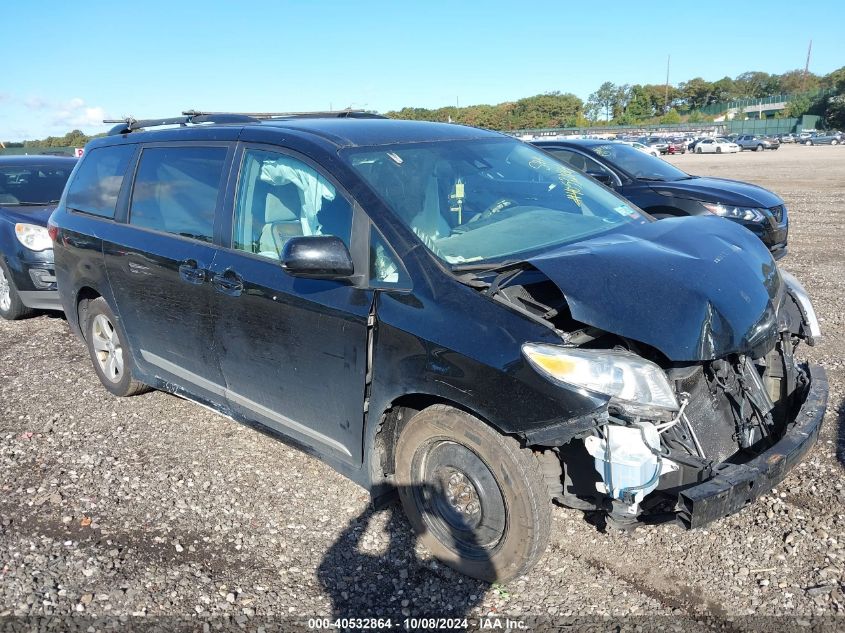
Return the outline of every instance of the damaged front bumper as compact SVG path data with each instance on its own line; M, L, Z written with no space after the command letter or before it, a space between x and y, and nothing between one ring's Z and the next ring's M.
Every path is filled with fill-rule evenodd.
M816 442L820 431L828 397L828 382L824 369L817 365L809 365L808 370L810 386L804 402L794 419L779 442L750 461L742 464L724 463L714 468L714 476L706 481L685 489L678 494L676 509L678 521L687 528L695 528L736 512L768 492L785 478L788 473L806 454Z

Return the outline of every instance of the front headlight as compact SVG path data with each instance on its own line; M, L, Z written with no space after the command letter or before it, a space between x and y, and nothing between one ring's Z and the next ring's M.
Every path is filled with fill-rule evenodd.
M52 248L53 245L46 228L32 224L22 223L15 224L15 233L18 240L22 245L31 250L36 251L41 251Z
M678 409L677 399L666 375L659 366L633 353L625 351L570 348L547 344L526 343L522 347L523 354L535 370L552 380L611 396L611 401L633 415L657 416L664 417L667 413Z
M740 207L731 205L724 205L720 203L702 203L705 208L713 214L732 219L738 219L747 221L762 222L765 218L764 210L759 208Z

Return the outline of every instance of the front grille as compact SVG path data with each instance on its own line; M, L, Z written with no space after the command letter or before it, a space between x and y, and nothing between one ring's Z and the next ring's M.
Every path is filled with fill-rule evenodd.
M769 209L772 214L777 221L780 222L783 220L784 214L784 205L779 205Z

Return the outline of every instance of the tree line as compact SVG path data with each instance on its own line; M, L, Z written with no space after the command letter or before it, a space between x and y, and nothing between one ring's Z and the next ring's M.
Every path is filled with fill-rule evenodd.
M616 84L606 81L584 101L572 93L552 92L494 105L450 106L434 109L408 107L386 113L389 117L433 121L448 121L499 130L605 125L639 125L659 123L702 122L714 119L700 111L708 105L736 100L765 98L782 94L799 95L791 101L784 115L793 116L809 113L822 115L830 127L844 127L845 122L842 118L845 99L845 66L833 72L822 76L796 69L779 75L756 71L742 73L735 78L727 77L711 82L699 77L675 85L655 84ZM817 96L822 90L834 93Z
M701 108L711 104L743 99L753 99L785 94L794 95L783 115L793 117L808 114L820 114L828 128L845 128L845 66L824 76L793 69L780 75L754 71L742 73L733 79L727 77L711 82L699 77L674 85L648 84L615 84L606 81L584 101L572 93L552 92L494 105L451 106L434 109L408 107L385 113L390 117L416 120L448 121L495 130L509 130L533 128L586 127L593 125L643 125L659 123L703 122L714 118L701 112ZM3 143L9 148L43 148L82 147L89 141L104 134L90 136L77 129L60 137L50 136L45 139Z
M4 141L5 148L31 148L36 149L53 148L82 147L93 138L104 136L104 134L99 134L91 136L85 134L80 130L76 129L67 133L63 136L49 136L43 139L35 140L27 140L18 142Z

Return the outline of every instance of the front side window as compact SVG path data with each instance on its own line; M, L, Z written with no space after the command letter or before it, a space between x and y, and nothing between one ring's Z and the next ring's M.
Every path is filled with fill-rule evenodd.
M74 210L102 217L113 218L119 193L122 185L127 166L137 147L131 144L95 148L86 152L72 182L69 187L66 200L67 207Z
M207 242L212 242L215 211L227 151L225 147L182 146L145 148L141 155L133 188L129 220L130 224Z
M547 150L564 162L580 171L592 174L603 174L610 175L607 169L597 161L577 151L571 149L557 148Z
M508 259L609 232L634 222L644 223L650 220L621 198L569 166L531 146L509 139L468 141L445 141L413 144L351 148L340 153L392 210L437 257L450 264Z
M247 149L244 154L236 202L233 243L235 249L278 260L286 242L293 236L332 235L341 238L349 248L353 213L351 205L324 176L302 161L287 155L264 150Z
M611 164L616 165L630 174L635 178L642 180L667 181L673 181L689 179L689 175L664 160L644 153L631 146L621 143L609 142L611 143L590 146L590 150L607 160Z

